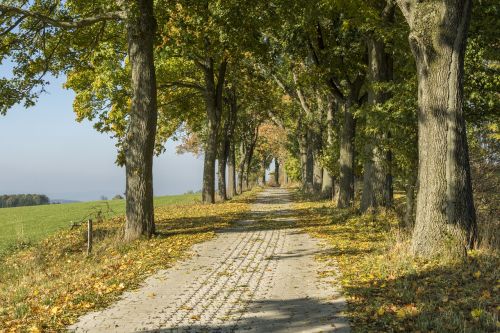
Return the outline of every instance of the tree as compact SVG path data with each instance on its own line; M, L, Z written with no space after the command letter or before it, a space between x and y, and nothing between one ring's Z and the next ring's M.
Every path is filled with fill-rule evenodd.
M197 90L203 95L206 119L206 134L204 142L204 165L202 199L204 203L213 203L215 199L215 163L217 158L218 134L222 125L223 100L226 77L231 68L245 53L261 43L256 28L261 17L260 2L255 6L245 2L233 1L199 1L195 2L186 0L173 3L166 8L168 19L164 25L165 37L160 52L168 57L179 57L187 60L188 70L184 70L184 75L179 75L177 80L166 79L163 84L168 87L184 87Z
M118 27L126 29L126 36L121 35L117 42L126 41L129 69L130 103L127 128L123 148L126 170L126 215L125 240L133 240L142 235L151 236L154 232L152 164L157 119L156 84L153 51L155 28L155 20L152 0L139 0L109 4L105 2L88 2L75 0L62 3L58 1L35 2L26 6L24 2L16 2L18 6L0 4L2 15L2 33L8 36L7 47L2 49L2 56L11 56L17 63L14 79L2 82L11 91L17 89L18 93L13 97L2 99L2 111L23 100L28 105L33 104L40 91L35 91L36 87L44 86L43 77L49 72L56 74L63 72L79 77L93 70L92 63L85 73L79 71L79 63L87 64L94 54L95 48L105 47L116 40L107 41L103 36L107 32L113 32ZM101 96L90 96L89 104L99 100ZM70 39L72 33L76 34L81 38ZM89 91L80 86L76 91ZM77 83L70 83L70 87L76 87ZM116 61L125 61L124 57Z
M392 152L389 148L384 150L380 142L381 141L390 137L390 131L377 131L375 128L375 133L365 145L365 162L363 168L363 188L360 208L362 212L370 208L375 208L380 205L388 207L392 206L393 195L391 166L392 164ZM389 53L386 41L387 37L383 36L378 28L378 31L369 31L367 44L368 54L368 78L370 85L368 92L368 103L374 112L383 103L388 99L389 95L386 90L380 88L380 86L393 80L393 56ZM385 29L390 28L394 20L395 5L393 1L389 0L383 6L374 6L373 10L376 11L376 17L379 18ZM375 118L368 115L367 122ZM375 127L383 127L376 123Z
M414 0L397 0L398 4L410 28L409 40L416 63L418 76L419 166L418 176L419 188L417 200L416 219L412 240L412 250L416 255L427 257L447 253L457 256L465 255L465 250L473 247L476 236L476 223L472 192L465 122L463 111L463 92L464 60L471 9L471 0L419 2Z

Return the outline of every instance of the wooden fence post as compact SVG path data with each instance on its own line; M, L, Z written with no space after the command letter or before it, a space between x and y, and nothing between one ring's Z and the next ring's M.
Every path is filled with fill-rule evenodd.
M92 219L89 219L88 222L88 240L87 255L91 255L90 254L92 250L93 234L93 228Z

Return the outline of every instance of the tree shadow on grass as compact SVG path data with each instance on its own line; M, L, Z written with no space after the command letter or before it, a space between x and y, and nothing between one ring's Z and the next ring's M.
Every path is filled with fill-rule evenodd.
M476 262L448 264L413 273L406 273L396 278L386 277L363 282L358 281L343 287L346 295L355 296L349 301L350 319L355 326L367 332L395 332L399 331L410 332L464 332L468 333L491 332L497 332L498 314L496 308L498 297L494 292L494 284L498 276L491 264L491 259L484 258ZM483 272L484 276L479 276L478 271Z

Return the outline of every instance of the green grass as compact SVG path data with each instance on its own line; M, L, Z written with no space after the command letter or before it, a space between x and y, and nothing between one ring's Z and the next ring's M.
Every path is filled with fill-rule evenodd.
M125 214L125 200L109 200L107 201L98 201L77 203L46 205L25 207L5 208L0 209L0 257L16 248L35 242L62 228L70 228L72 222L79 222L87 219L92 216L95 218L96 214L100 211L107 217ZM200 194L186 194L179 195L156 197L154 201L155 207L176 204L188 204L200 199Z

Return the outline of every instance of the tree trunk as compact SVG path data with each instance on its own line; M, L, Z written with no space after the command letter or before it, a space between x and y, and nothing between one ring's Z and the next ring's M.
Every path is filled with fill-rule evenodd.
M228 185L227 194L229 198L233 198L237 193L236 182L236 175L235 154L235 150L234 143L230 142L229 147L229 153L227 165L228 167Z
M416 61L418 77L418 115L419 127L418 136L419 160L418 179L419 189L417 199L416 218L412 241L412 250L415 255L425 257L447 254L460 257L466 255L466 250L473 247L476 237L477 227L472 192L465 122L462 109L463 97L464 58L471 7L471 0L419 2L399 0L399 5L410 26L410 44Z
M376 157L376 152L374 152L375 149L371 143L367 142L364 149L365 157L363 168L363 186L360 207L361 212L365 212L370 209L376 208L378 206L375 191L375 189L379 180L378 174L375 169L374 154Z
M253 159L255 147L258 135L258 128L256 128L256 129L249 148L246 161L245 173L245 177L246 189L250 189L250 179L251 163Z
M127 25L128 41L128 51L131 67L131 85L132 97L130 113L130 122L127 134L125 155L126 163L126 211L125 240L130 241L138 238L142 235L150 236L155 232L153 198L153 158L157 120L157 96L153 48L155 29L155 20L152 0L137 0L133 2Z
M234 140L235 132L235 128L237 120L238 107L237 102L237 95L236 88L233 86L228 92L230 97L229 110L229 115L228 120L229 126L227 134L227 149L228 183L227 196L230 198L234 197L237 193L236 184L236 172L235 149Z
M351 207L354 199L354 146L355 122L351 107L352 102L349 99L343 106L344 120L341 135L339 166L340 170L339 185L339 192L337 202L337 207L342 208Z
M279 161L276 157L274 160L275 164L275 175L274 173L275 182L276 186L280 187L280 171L279 173L280 165Z
M317 155L315 155L313 161L313 180L314 190L315 194L320 192L322 188L323 176L323 169L320 163L319 164L319 159Z
M229 143L226 136L223 140L219 153L218 164L218 187L219 197L221 201L227 201L226 186L226 171L227 155L228 147Z
M239 194L243 193L243 186L245 182L244 179L245 171L246 153L247 155L243 142L241 142L240 147L240 155L241 161L239 162L238 173L238 192Z
M208 123L209 131L205 148L204 161L203 178L202 201L204 203L215 203L215 165L217 149L217 127L209 119Z
M380 205L388 207L392 205L392 175L391 171L392 153L388 149L385 153L381 147L381 141L388 139L390 133L382 133L374 138L369 138L370 142L365 145L365 156L363 180L363 187L360 210L363 212L371 208L376 208ZM392 80L392 56L386 53L384 41L372 36L368 41L368 53L369 65L368 67L369 77L372 87L368 92L368 102L373 108L378 104L383 103L388 98L387 93L381 92L374 89L372 85ZM371 126L371 118L368 114L367 124Z
M406 207L404 219L403 218L404 223L403 228L412 231L414 224L415 199L415 185L417 179L416 174L411 175L407 185L406 186Z
M382 173L383 177L383 184L382 197L383 197L381 205L384 207L392 207L394 199L392 167L392 151L388 150L385 155L385 159L386 165L382 170L386 171ZM388 132L387 135L391 135Z
M261 182L261 186L265 186L266 184L266 164L265 157L262 161L262 169Z
M334 142L334 113L335 107L333 98L328 95L327 112L327 145L326 149L328 150L332 149L332 146ZM332 177L326 168L323 168L322 195L325 198L332 198L333 194L332 189L333 191L333 179Z
M226 70L227 62L223 61L219 68L216 82L214 67L214 62L212 58L208 58L203 66L205 86L205 101L207 121L208 135L207 141L205 147L202 196L203 203L215 203L215 163L217 155L217 137L222 111L222 96Z
M237 194L241 194L243 191L243 173L241 169L241 167L238 171L237 182Z
M283 185L287 186L289 182L288 178L288 174L287 174L285 166L285 162L284 161L281 165L282 170L281 173L283 181L282 182Z

